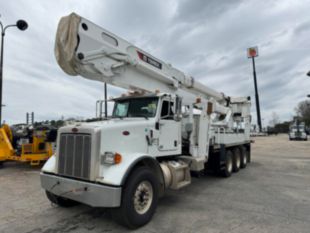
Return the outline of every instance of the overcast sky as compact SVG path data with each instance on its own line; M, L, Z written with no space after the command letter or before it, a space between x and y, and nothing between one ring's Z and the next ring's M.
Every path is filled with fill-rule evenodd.
M305 75L310 69L310 1L306 0L265 0L240 1L222 0L167 0L157 1L135 0L96 0L52 0L48 1L30 0L0 0L1 22L5 25L14 23L19 19L25 19L29 25L28 30L22 32L15 28L9 28L5 35L3 101L3 117L6 122L11 123L25 122L25 113L35 111L35 120L55 119L80 116L86 118L95 117L95 100L103 98L103 83L69 76L62 71L56 62L54 55L54 41L58 22L61 17L74 12L113 32L197 79L212 88L232 96L252 96L252 114L255 122L256 117L253 79L251 62L246 55L246 48L256 45L259 47L259 56L256 61L263 124L267 125L273 112L277 113L282 121L290 119L298 102L306 99L306 95L310 93L310 78ZM125 90L109 87L109 96L117 96Z

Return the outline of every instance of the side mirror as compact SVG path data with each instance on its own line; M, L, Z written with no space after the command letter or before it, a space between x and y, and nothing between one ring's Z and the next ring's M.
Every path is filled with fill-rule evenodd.
M180 121L182 118L182 98L178 96L177 95L175 99L174 112L174 120L176 121Z
M172 102L171 101L163 100L162 103L161 115L160 119L171 119L171 121L173 117L172 112L175 109L172 109L172 106L174 106Z

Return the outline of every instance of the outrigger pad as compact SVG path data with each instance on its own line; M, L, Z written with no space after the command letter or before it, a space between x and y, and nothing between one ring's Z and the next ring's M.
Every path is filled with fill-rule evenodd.
M74 13L72 13L68 16L62 17L58 25L55 43L55 56L57 61L59 65L63 70L65 72L70 75L75 75L79 74L75 70L74 64L76 59L75 56L75 50L78 44L78 28L81 21L81 17Z

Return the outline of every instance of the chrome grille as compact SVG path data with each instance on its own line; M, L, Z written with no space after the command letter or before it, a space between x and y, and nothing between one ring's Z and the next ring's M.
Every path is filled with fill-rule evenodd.
M91 148L91 136L88 134L67 134L63 133L60 137L59 153L58 162L58 171L60 175L80 178L85 179L89 179L90 177Z

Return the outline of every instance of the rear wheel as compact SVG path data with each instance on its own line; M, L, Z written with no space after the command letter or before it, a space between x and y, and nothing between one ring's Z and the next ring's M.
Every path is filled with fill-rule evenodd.
M233 161L232 156L233 158L233 153L229 150L227 150L226 153L225 167L221 171L221 175L224 177L230 177L232 173L233 167Z
M251 163L251 148L250 147L246 149L247 161L248 164Z
M241 162L241 154L239 148L237 148L237 147L233 149L233 172L238 172L240 170Z
M241 148L240 146L241 156L241 161L240 168L244 168L248 165L247 164L248 157L246 148L243 146Z
M121 224L129 228L134 229L144 225L150 221L157 207L158 197L159 184L158 179L154 173L150 169L146 167L142 167L135 170L130 176L123 189L121 206L116 209L112 209L112 215L115 220Z
M46 191L46 195L47 197L52 203L62 207L69 207L74 206L79 204L78 202L62 197L56 195L48 191Z

